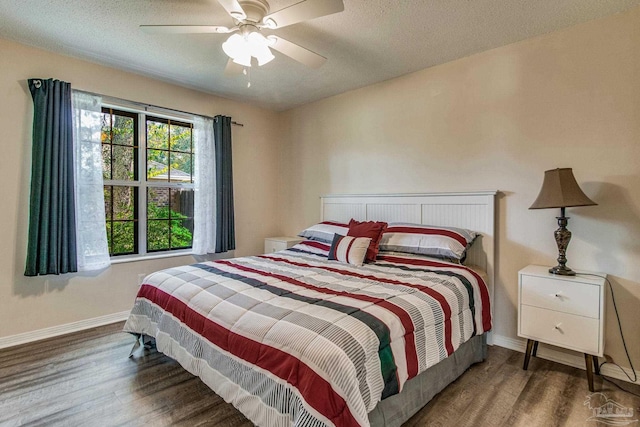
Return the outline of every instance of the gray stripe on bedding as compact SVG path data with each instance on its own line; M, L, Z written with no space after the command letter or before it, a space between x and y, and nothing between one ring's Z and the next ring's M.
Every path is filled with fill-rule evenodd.
M424 293L407 286L406 293L427 303L431 309L434 319L434 325L425 325L423 316L412 316L414 327L414 338L417 349L425 349L428 334L437 340L437 346L433 346L424 352L417 351L419 367L423 369L431 365L430 360L440 360L447 356L444 340L445 339L444 320L441 307L438 301ZM379 282L369 279L357 278L317 267L305 267L305 270L311 269L325 276L349 280L357 284L365 282L384 288L397 290L397 287L401 285ZM392 295L375 292L368 292L364 289L360 289L355 293L388 300L409 313L415 309L415 305L410 302ZM288 271L279 271L279 274L316 286L326 286L325 282L317 281L311 276L300 276ZM462 296L455 283L451 283L450 279L441 277L433 273L429 275L429 280L457 290L457 296ZM386 277L388 273L383 272L379 269L358 267L358 274L376 275L380 277ZM290 268L303 268L294 266L267 257L262 259L271 261L273 268L285 267ZM394 271L394 280L400 277L410 283L412 277L414 280L417 276L406 273L398 273ZM339 289L345 291L354 291L351 287L336 284L332 282L332 289ZM246 265L255 268L256 264L247 262ZM291 261L300 262L299 256ZM457 313L452 309L452 317ZM431 353L437 350L437 356Z

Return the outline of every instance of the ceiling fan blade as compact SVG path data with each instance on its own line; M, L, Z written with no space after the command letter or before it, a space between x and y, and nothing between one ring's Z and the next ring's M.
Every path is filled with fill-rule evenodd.
M344 11L344 5L342 0L302 0L300 2L265 16L262 22L270 28L280 28L300 22L335 13Z
M271 35L267 38L273 42L270 47L282 53L303 64L312 68L319 68L328 59L305 48L280 37L275 35Z
M238 20L242 20L246 18L246 14L245 12L237 0L217 0L224 9L234 18Z
M242 74L244 68L243 66L236 63L230 58L229 59L225 68L224 73L227 76L234 76L240 74Z
M146 33L155 34L179 34L202 33L229 33L235 30L237 28L228 28L223 26L201 25L140 25L140 29Z

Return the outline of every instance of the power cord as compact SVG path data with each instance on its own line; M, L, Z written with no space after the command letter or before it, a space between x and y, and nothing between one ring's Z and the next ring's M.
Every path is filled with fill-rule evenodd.
M626 356L633 374L633 378L619 365L613 361L609 362L606 360L599 365L600 369L604 364L612 364L619 368L622 372L631 382L636 383L638 379L635 369L631 360L622 328L619 314L612 285L608 278L600 275L587 273L577 273L577 275L584 276L591 276L604 279L608 285L610 291L620 333ZM640 395L625 389L619 385L602 375L602 379L612 384L621 390L638 397L640 397Z
M640 397L640 394L638 394L624 388L615 382L609 379L601 374L602 379L607 382L613 385L620 390L637 397ZM609 362L604 362L599 366L601 366L606 363L611 363Z

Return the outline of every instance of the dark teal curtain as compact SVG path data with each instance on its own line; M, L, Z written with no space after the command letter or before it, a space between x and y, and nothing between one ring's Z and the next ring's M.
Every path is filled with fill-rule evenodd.
M77 271L74 189L71 87L69 83L51 79L29 79L28 83L34 105L34 111L32 141L32 159L28 243L25 276L53 274L60 274Z
M214 118L215 161L216 167L216 253L226 252L235 249L234 209L233 194L232 153L231 122L231 118L219 115Z

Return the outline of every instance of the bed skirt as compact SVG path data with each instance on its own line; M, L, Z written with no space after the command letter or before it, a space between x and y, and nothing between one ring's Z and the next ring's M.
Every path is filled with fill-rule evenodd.
M414 378L406 382L401 393L382 400L368 415L371 427L396 427L401 425L428 403L432 398L466 371L472 364L483 361L486 357L486 334L472 338L460 346L453 354ZM246 405L250 401L259 398L244 394L241 388L229 382L225 377L221 376L202 359L193 357L185 347L166 333L158 332L156 325L151 323L147 317L131 315L123 331L131 333L140 334L154 338L157 350L176 360L188 371L197 376L215 392L219 394L231 391L231 398L223 400L234 405L251 420L261 419L265 420L265 413L259 414L246 411L250 408L256 409L256 405ZM179 330L183 342L191 342L197 347L201 338L175 322L174 327ZM279 425L283 420L278 418L274 412L272 421L267 422L268 425ZM314 420L308 420L299 425L314 425ZM263 411L271 412L263 405L257 405ZM266 419L272 418L266 415Z
M404 423L428 403L432 398L460 376L473 364L483 361L486 357L487 348L486 341L486 333L480 336L476 336L460 346L453 354L414 378L406 382L401 393L382 400L369 415L370 427L397 427Z

